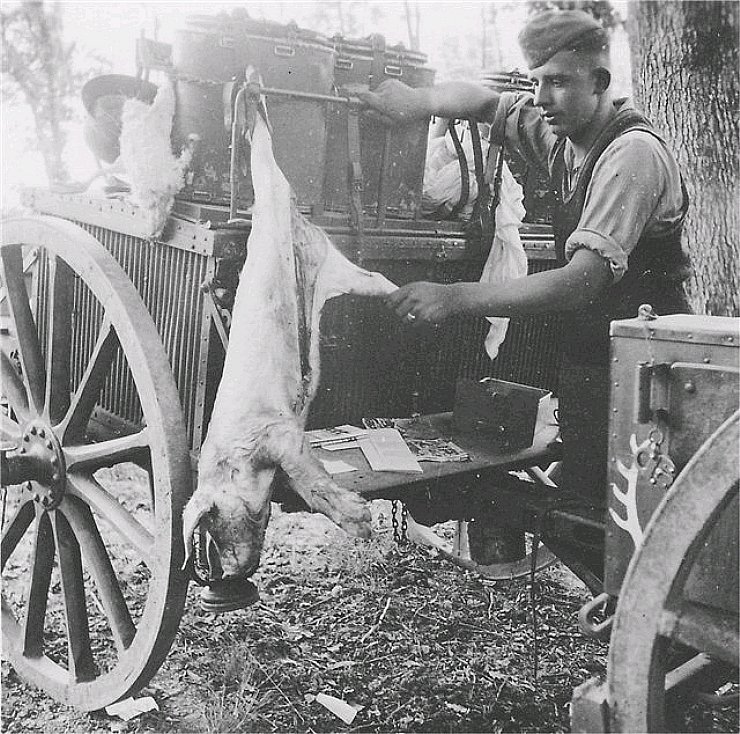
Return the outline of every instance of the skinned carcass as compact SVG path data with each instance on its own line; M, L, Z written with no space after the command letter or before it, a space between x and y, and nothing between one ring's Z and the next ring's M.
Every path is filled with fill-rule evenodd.
M228 350L207 436L200 454L197 488L183 512L183 530L187 558L192 552L194 532L200 524L218 547L221 579L244 578L257 569L269 514L273 481L278 470L284 472L291 486L312 510L324 514L353 536L368 537L371 517L364 499L336 484L312 455L304 434L305 419L319 382L319 321L325 300L344 293L382 297L397 287L379 273L371 273L354 265L336 250L322 230L304 218L296 208L288 182L274 160L269 129L264 119L257 113L251 139L251 169L255 199L245 261L235 299Z

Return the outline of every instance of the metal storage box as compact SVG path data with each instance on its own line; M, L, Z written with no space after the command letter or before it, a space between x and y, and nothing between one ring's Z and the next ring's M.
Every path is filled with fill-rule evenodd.
M420 212L424 166L427 145L428 125L426 120L390 129L376 119L362 116L359 121L359 147L363 185L362 198L364 211L369 214L376 214L380 205L391 217L416 218ZM398 46L386 46L383 36L376 34L364 39L348 39L337 35L333 40L336 53L334 72L335 85L340 89L375 88L385 79L395 78L414 88L432 86L435 71L426 66L427 55ZM345 212L349 205L350 194L348 184L348 130L347 109L333 104L329 113L328 134L330 146L327 152L326 209Z
M551 392L543 389L488 377L478 381L470 379L461 379L457 381L453 414L455 427L458 431L482 433L490 437L493 444L505 450L513 450L532 446L536 423L544 418L549 406Z
M230 121L232 101L228 81L243 80L248 65L260 72L264 86L287 90L329 95L333 88L334 49L327 38L295 26L252 20L243 12L236 10L229 14L189 17L175 36L173 59L176 70L178 106L175 121L175 140L180 146L194 133L200 138L194 159L192 179L181 193L182 197L204 202L228 203L230 196ZM273 98L268 103L276 160L293 188L300 206L308 208L322 203L325 172L326 132L326 108L323 102L309 99ZM242 163L239 178L239 204L245 208L253 202L248 149Z
M605 566L605 591L617 596L635 545L653 513L666 492L670 481L649 457L656 441L660 439L655 458L665 454L674 463L676 476L711 434L738 408L740 368L740 319L689 315L670 315L651 320L633 319L613 322L611 326L611 408L609 433L608 504ZM687 583L687 599L735 612L738 608L738 588L727 580L737 578L738 556L738 504L736 500L728 509L710 536L699 560ZM634 447L648 448L646 453L638 454Z

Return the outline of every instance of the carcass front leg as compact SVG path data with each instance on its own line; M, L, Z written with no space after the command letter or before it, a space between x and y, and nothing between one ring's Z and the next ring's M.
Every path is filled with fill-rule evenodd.
M366 501L357 494L336 484L311 453L310 447L299 428L281 426L271 428L265 444L270 459L280 466L287 476L294 491L304 500L311 510L323 514L353 537L369 538L371 533L371 515Z

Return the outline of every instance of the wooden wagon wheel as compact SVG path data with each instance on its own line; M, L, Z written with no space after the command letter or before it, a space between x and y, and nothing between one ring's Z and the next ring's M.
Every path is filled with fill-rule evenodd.
M710 437L683 470L657 509L646 529L643 543L633 557L624 580L616 611L608 659L607 685L612 731L635 732L665 731L666 652L677 627L692 622L689 614L682 620L682 592L690 571L710 532L738 492L739 473L740 410ZM738 641L737 623L716 625L707 619L693 622L692 647L736 665Z
M0 361L4 401L0 424L3 444L18 447L6 457L7 508L3 506L2 559L2 629L4 653L19 675L60 701L84 710L101 709L146 685L168 653L182 614L188 583L182 572L181 511L192 489L187 446L178 395L167 358L151 316L124 271L94 237L72 223L49 217L28 217L3 222L0 256L4 308L10 319L1 341ZM112 378L130 387L127 403L138 407L140 418L127 430L95 440L92 429L101 413L100 404ZM29 293L22 260L36 252L35 293Z

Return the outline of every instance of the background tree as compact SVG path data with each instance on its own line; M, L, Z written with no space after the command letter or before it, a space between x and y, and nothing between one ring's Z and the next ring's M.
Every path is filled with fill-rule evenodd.
M73 117L69 100L79 87L72 71L73 44L65 44L62 39L62 17L60 3L46 4L37 0L26 1L9 8L6 4L0 12L0 24L2 35L1 69L3 73L2 90L7 99L20 96L30 108L33 115L36 137L49 181L62 181L68 178L63 156L66 137L64 123Z
M632 54L633 84L638 105L656 125L677 157L685 179L691 201L685 232L687 249L691 253L695 273L689 285L689 295L696 312L717 315L740 315L740 297L738 292L740 253L738 218L738 139L736 126L738 106L738 5L734 0L722 2L687 2L644 0L630 3L628 27Z

